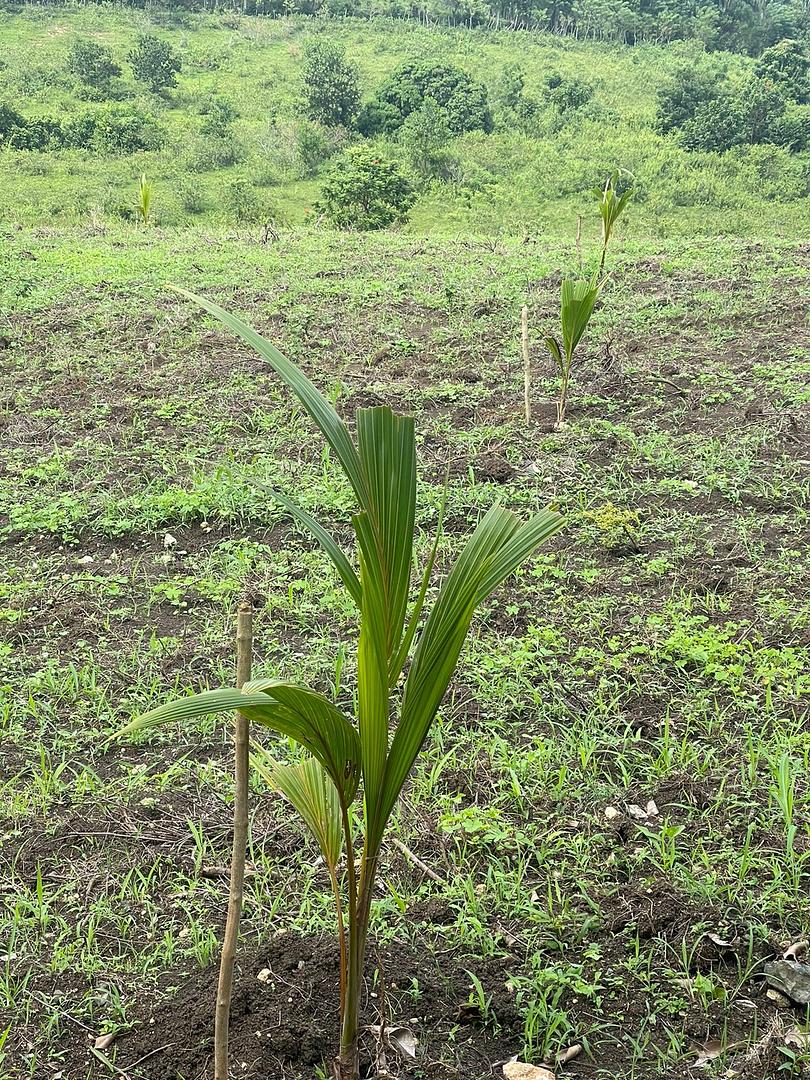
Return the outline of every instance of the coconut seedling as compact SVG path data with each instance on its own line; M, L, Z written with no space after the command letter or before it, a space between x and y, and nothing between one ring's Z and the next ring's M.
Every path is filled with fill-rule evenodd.
M598 268L591 278L564 278L561 288L560 315L561 338L551 335L545 338L545 344L559 372L559 383L557 403L557 427L562 427L565 422L574 353L588 326L601 289L606 281L605 266L607 251L614 227L632 196L631 186L618 195L617 190L619 174L614 172L603 187L593 189L601 220L602 244ZM580 232L578 223L577 249L581 265Z
M138 190L138 210L143 226L149 225L154 188L153 184L148 179L145 173L141 173Z
M307 756L297 764L281 764L258 748L252 759L259 772L296 807L320 845L335 895L340 966L339 1006L342 1038L332 1072L338 1080L358 1080L360 999L374 885L389 819L443 700L477 607L564 523L559 513L546 509L523 521L504 507L494 506L482 516L441 585L428 612L426 602L441 532L441 520L418 585L413 581L417 474L414 421L383 406L357 411L354 436L329 402L296 366L247 324L209 301L184 293L252 346L291 390L321 432L351 485L357 508L351 519L358 552L355 565L325 527L284 496L282 506L313 535L333 564L346 591L358 610L356 715L350 716L324 695L294 683L272 679L253 679L240 688L212 689L165 704L128 724L124 733L236 710L250 722L299 742ZM362 810L354 807L362 789Z

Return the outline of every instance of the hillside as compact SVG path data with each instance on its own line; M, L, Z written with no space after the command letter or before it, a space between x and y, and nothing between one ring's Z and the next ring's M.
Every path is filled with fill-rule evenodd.
M247 199L252 216L295 225L314 219L322 172L343 143L318 149L318 160L302 162L299 147L302 49L319 34L342 42L359 67L366 97L405 59L450 60L486 84L497 111L494 133L471 132L453 139L448 149L453 163L448 178L422 185L407 228L414 232L530 233L569 238L591 188L614 168L627 169L636 178L636 225L655 234L751 234L751 228L789 237L808 233L807 158L775 147L747 146L723 154L686 152L673 134L659 136L653 128L657 89L670 72L697 56L695 43L633 47L582 42L545 33L428 28L392 21L281 19L113 11L92 6L75 9L26 8L13 15L3 14L1 56L5 100L28 117L76 118L98 106L66 68L67 50L78 37L108 44L124 71L116 86L117 104L145 114L164 142L159 150L120 154L61 149L46 153L3 148L0 213L10 223L100 225L133 214L137 179L144 171L155 185L154 220L160 226L238 224ZM177 87L163 94L149 93L133 81L125 60L139 32L151 30L172 43L184 62ZM519 65L527 96L540 104L536 121L525 131L498 120L497 101L505 75ZM588 103L563 115L544 104L544 83L552 73L592 83L594 92ZM212 97L224 98L237 111L229 139L214 146L201 131ZM713 59L733 76L745 73L754 62L732 54L715 54ZM395 138L375 141L391 156L402 155Z

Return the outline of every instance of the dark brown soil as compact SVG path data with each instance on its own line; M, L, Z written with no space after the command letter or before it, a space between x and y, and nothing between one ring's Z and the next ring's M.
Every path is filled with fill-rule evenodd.
M364 1013L366 1024L404 1025L410 1028L418 1039L419 1075L434 1078L482 1077L500 1073L499 1065L520 1047L520 1021L506 982L509 973L506 961L456 957L449 959L394 944L368 961ZM274 1077L309 1078L334 1055L338 1041L337 1005L339 976L336 943L330 938L310 938L283 932L241 960L232 1005L230 1040L233 1075L250 1080ZM143 1009L141 1024L117 1042L116 1064L131 1076L147 1080L202 1080L211 1076L213 1016L218 971L216 965L189 975L172 998L152 1012ZM362 1046L362 1071L365 1076L377 1075L379 1064L378 1038L365 1029ZM470 1000L472 981L465 967L475 972L491 1002L491 1016L487 1024ZM383 1050L391 1071L400 1072L397 1052L389 1046ZM381 992L378 964L384 973Z

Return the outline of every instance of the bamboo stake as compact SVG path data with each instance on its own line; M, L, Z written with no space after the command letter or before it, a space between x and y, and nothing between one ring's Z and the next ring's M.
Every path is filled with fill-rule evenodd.
M215 1016L214 1053L214 1080L229 1080L228 1052L229 1021L236 950L242 911L248 827L249 726L247 718L237 710L234 719L235 779L233 841L228 910L221 957ZM253 620L251 604L244 602L238 608L236 642L236 684L239 689L250 679L252 666Z
M521 325L522 351L524 371L524 396L525 418L527 426L531 423L532 414L531 405L531 370L529 348L528 325L528 307L523 305L521 315Z

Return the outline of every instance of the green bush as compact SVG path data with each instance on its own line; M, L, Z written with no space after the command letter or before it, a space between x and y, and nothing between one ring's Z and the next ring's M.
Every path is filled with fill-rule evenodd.
M260 221L264 216L261 202L253 185L245 178L237 178L229 183L224 190L222 201L223 208L229 219L237 224L248 224Z
M434 62L410 62L399 67L376 92L373 99L362 110L357 124L363 134L392 133L398 130L409 115L422 107L429 97L445 111L450 131L454 134L479 129L489 132L493 130L493 120L485 87L475 81L464 71L450 64Z
M399 131L399 139L411 166L417 174L424 178L439 176L447 173L449 161L446 147L452 136L446 112L431 98L427 98L422 106L408 116Z
M217 138L226 138L230 133L232 125L238 115L237 110L229 100L216 94L202 105L201 109L203 120L200 128L201 134Z
M15 149L41 151L61 147L63 139L61 126L58 121L50 118L42 118L28 119L8 105L0 104L0 146L9 146Z
M186 145L185 156L185 165L190 172L201 173L229 167L242 161L245 155L244 147L233 135L229 134L221 137L210 136L191 139Z
M596 88L593 82L585 78L574 76L566 76L554 71L547 77L545 87L545 96L548 102L562 115L578 110L593 98Z
M331 127L351 127L358 113L360 101L359 73L357 66L346 58L346 52L343 46L325 39L318 39L306 48L303 74L306 111L310 119Z
M735 146L768 143L780 144L787 134L783 126L786 109L785 99L772 83L752 75L734 91L726 91L716 98L699 106L694 115L681 129L682 142L687 149L694 150L725 151Z
M140 34L135 46L128 56L135 78L154 92L158 92L166 88L175 86L177 73L181 70L182 62L180 57L168 42L154 35L148 34Z
M757 62L755 73L759 78L768 80L778 87L788 98L800 103L806 103L810 98L810 57L804 44L797 40L785 39L765 50Z
M146 150L159 149L163 142L163 132L152 115L142 112L133 105L112 105L84 111L71 119L63 126L62 141L66 147L86 149L109 154L126 154Z
M660 89L658 96L656 127L662 134L681 128L695 117L698 110L715 102L720 94L721 75L717 69L704 63L697 62L679 67Z
M335 227L347 229L376 230L404 220L416 199L412 187L395 162L385 159L368 147L361 146L349 149L324 183L320 200L316 206Z
M110 49L94 41L85 39L77 39L72 44L68 54L67 65L69 72L86 85L106 92L112 79L121 74L121 68L115 61Z

